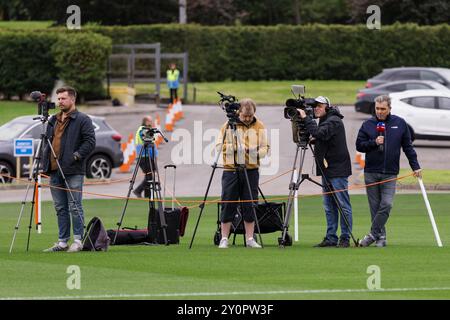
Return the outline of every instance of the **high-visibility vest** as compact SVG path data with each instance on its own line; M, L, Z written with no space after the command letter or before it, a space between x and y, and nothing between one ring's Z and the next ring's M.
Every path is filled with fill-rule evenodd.
M135 138L136 152L138 154L140 154L140 151L144 144L144 142L141 136L141 132L144 127L145 126L140 126L136 132ZM150 155L151 158L153 158L152 149L149 145L147 152L147 154L144 152L143 151L142 157L144 157L148 155ZM158 151L155 143L155 153L156 157L158 155Z
M179 84L179 70L175 69L176 70L170 70L172 69L168 70L167 71L167 83L170 89L174 89L178 88Z

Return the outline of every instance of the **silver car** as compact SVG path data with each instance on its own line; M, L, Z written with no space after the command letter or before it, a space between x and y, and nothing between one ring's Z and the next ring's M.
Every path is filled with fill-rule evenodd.
M123 162L123 153L121 149L121 135L108 124L103 117L90 116L93 122L96 138L96 146L94 150L87 159L86 168L86 176L89 178L110 178L113 168L119 167ZM0 183L7 183L12 181L12 179L4 176L16 177L16 159L14 156L14 139L33 138L35 152L43 129L42 123L38 120L33 120L34 116L21 116L10 121L0 127L0 174ZM20 157L21 173L21 177L28 177L30 168L30 158Z
M401 67L397 68L389 68L385 69L379 74L367 80L365 87L370 88L376 87L382 84L394 81L407 80L424 80L435 81L448 88L450 88L450 69L448 68L415 67Z

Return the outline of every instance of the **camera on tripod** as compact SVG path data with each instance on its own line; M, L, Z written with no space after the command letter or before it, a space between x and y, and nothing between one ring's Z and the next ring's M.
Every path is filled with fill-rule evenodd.
M305 111L306 115L312 117L310 118L315 118L314 111L315 106L316 107L317 103L314 98L306 98L303 96L305 92L305 85L292 85L292 91L296 99L287 99L285 104L287 105L284 109L284 117L293 121L303 121L299 116L298 109L301 109Z
M239 112L240 107L240 103L238 103L236 97L231 95L225 95L220 92L216 92L220 95L221 99L219 100L219 104L221 108L225 111L227 116L229 120L233 122L237 122L239 117L238 110Z
M46 98L46 94L44 94L39 91L33 91L30 95L31 98L38 103L38 115L41 115L48 118L49 116L49 109L55 109L55 103L49 102Z
M312 117L310 118L315 118L314 111L315 106L316 107L317 103L314 98L304 98L305 89L305 85L292 85L291 90L294 95L297 99L290 99L286 100L286 106L284 109L284 117L291 120L293 136L293 141L302 147L306 147L310 140L310 135L306 128L304 120L300 116L298 110L301 109L305 111L306 115Z
M144 142L153 142L155 139L155 134L159 133L160 131L156 128L145 126L144 126L141 131L140 134L141 137Z

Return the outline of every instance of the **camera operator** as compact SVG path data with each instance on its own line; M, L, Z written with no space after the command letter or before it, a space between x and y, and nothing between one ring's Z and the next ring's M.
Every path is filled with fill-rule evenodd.
M148 197L150 193L150 182L153 179L151 171L150 163L148 158L150 157L150 161L152 161L152 167L155 168L153 152L152 147L148 146L146 151L143 151L141 160L139 165L145 176L144 180L140 183L138 187L133 190L133 192L138 198L142 198L142 192L144 191L145 196ZM142 120L142 124L137 130L135 136L136 153L139 154L144 144L142 136L144 128L152 128L152 116L145 116ZM157 156L158 152L156 148L156 144L154 144L155 156Z
M260 160L266 156L269 150L264 124L255 117L256 105L254 101L250 99L242 99L240 103L240 107L238 111L238 119L236 123L236 135L240 142L234 141L231 129L228 126L228 122L222 126L220 135L217 140L217 146L220 146L226 130L225 139L221 151L223 155L224 167L222 178L222 193L221 197L222 201L251 200L257 200L258 196L259 176L259 170ZM228 238L230 234L231 225L238 208L238 204L225 202L221 207L221 233L222 237L219 246L220 249L228 248ZM245 229L246 242L246 246L250 248L262 248L254 239L255 225L254 216L252 208L253 203L249 202L245 202L241 204L241 211ZM243 167L246 168L251 191L251 198L247 184ZM238 150L240 146L243 150Z
M395 192L396 183L395 179L399 172L400 149L402 148L409 161L415 177L421 177L421 169L417 159L417 155L412 145L410 131L408 126L404 119L391 114L391 101L388 95L382 95L375 98L375 111L376 115L363 123L358 133L356 144L357 151L366 153L366 162L364 170L365 185L379 183L385 180L392 180L387 182L366 187L372 222L371 230L359 243L361 247L366 247L374 243L378 247L382 247L386 246L386 233L385 226L389 217Z
M346 141L346 137L344 125L342 120L343 116L337 108L331 106L327 97L319 96L315 100L314 116L319 119L319 125L309 116L307 116L304 110L299 109L300 118L305 122L306 129L315 141L315 159L317 167L317 175L322 176L323 193L331 190L327 186L327 182L331 185L334 190L343 190L348 188L348 178L351 174L351 163ZM334 200L332 195L326 193L323 197L323 203L326 216L327 226L327 230L326 235L322 242L316 245L316 247L340 247L345 248L351 246L349 241L352 225L352 209L349 196L348 191L334 193L341 206L343 213L347 219L349 227L340 216L341 235L338 242L337 232L339 220L339 213L337 205Z
M82 241L84 229L84 215L82 205L82 193L83 181L86 170L86 157L94 150L96 142L94 128L90 117L76 109L76 92L74 88L66 86L56 90L60 112L49 119L47 129L47 136L54 150L69 187L72 191L75 203L65 185L64 180L58 168L56 160L51 153L50 146L46 146L43 152L43 172L50 176L51 193L56 211L59 231L59 240L54 246L43 251L48 252L66 251L71 252L82 251ZM67 243L70 239L71 217L73 226L74 241L69 248Z

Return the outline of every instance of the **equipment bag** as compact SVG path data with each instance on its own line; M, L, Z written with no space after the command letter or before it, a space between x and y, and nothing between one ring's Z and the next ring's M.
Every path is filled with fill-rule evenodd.
M176 165L164 165L164 190L163 195L164 201L166 198L166 182L167 168L174 168L173 185L171 209L165 207L165 202L163 202L164 211L166 219L167 225L167 235L169 243L179 243L179 237L184 235L187 222L189 215L189 210L187 207L183 207L175 208L174 201L175 203L175 196L176 174ZM162 242L164 241L162 231L161 233Z
M111 245L125 245L140 244L148 242L148 229L134 229L124 228L119 231L116 237L117 230L113 230L111 229L106 232L111 240ZM114 241L115 238L115 243Z
M83 251L107 251L108 247L110 243L110 240L101 220L97 217L93 217L88 224L86 229L86 233L83 239Z

